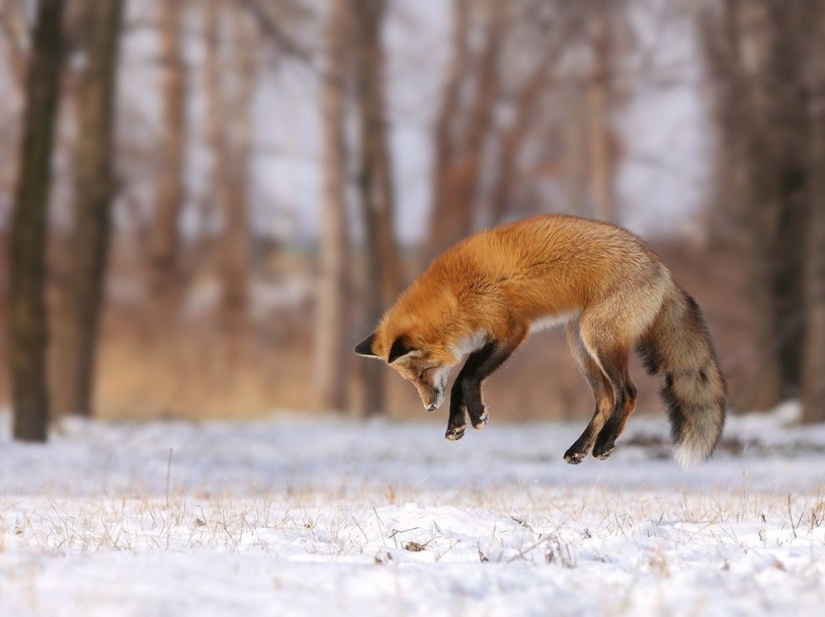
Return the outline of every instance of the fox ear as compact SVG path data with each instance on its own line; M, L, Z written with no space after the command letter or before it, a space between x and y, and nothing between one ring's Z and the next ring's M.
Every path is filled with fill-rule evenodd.
M373 350L373 344L375 340L375 334L374 332L371 334L354 348L354 352L359 355L369 357L378 357Z
M392 363L399 358L404 356L414 351L414 347L411 347L405 336L401 335L395 340L390 350L388 359L388 363Z

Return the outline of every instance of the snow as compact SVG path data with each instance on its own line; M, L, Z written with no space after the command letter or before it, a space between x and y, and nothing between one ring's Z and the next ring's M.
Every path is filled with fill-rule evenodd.
M491 424L457 442L445 442L442 423L374 421L364 423L280 413L265 421L244 424L165 422L138 424L67 420L47 445L19 444L9 438L9 413L0 414L0 615L353 615L361 617L376 615L820 615L825 593L825 427L796 427L797 408L788 405L771 414L731 418L721 449L711 461L684 472L669 455L663 418L634 417L610 461L587 459L579 466L565 465L561 456L585 424Z

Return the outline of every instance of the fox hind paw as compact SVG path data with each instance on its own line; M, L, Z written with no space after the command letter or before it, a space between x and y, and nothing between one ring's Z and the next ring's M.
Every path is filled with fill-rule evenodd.
M615 444L611 444L601 447L597 443L597 447L594 447L593 456L600 460L605 460L611 456L615 448Z
M566 452L564 456L564 460L568 463L573 465L577 465L581 463L588 453L582 452L571 448Z

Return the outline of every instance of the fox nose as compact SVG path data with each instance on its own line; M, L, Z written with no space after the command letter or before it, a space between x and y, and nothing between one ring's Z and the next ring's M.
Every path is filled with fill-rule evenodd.
M426 407L426 411L430 413L434 412L436 410L437 406L435 404L431 404L427 406Z

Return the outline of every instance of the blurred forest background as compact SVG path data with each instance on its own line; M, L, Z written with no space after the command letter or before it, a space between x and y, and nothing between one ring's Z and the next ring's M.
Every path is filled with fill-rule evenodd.
M480 228L541 212L575 213L626 225L646 238L703 307L729 381L733 409L760 410L798 396L807 421L825 420L825 0L215 0L0 0L0 406L12 406L18 439L45 440L48 419L76 413L107 418L244 418L283 408L370 414L423 415L414 390L377 362L358 360L351 352L399 291L444 247ZM484 390L495 419L585 417L591 410L590 390L577 372L560 331L533 337ZM660 409L655 387L636 363L641 409Z

